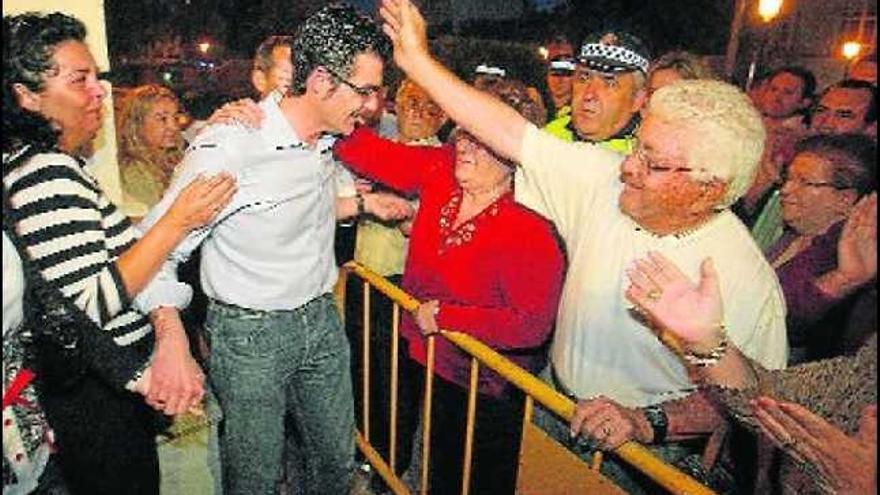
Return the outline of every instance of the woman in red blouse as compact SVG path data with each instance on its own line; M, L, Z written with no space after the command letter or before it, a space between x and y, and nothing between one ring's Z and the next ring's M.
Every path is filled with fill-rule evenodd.
M403 288L424 303L415 312L402 318L401 334L407 340L409 357L423 367L426 360L426 335L443 328L468 333L535 374L545 363L544 345L551 335L565 270L565 260L551 223L514 201L512 190L513 164L502 159L461 129L451 138L454 145L437 148L411 147L382 139L365 127L337 145L335 154L357 173L402 192L419 196L420 206L412 228L409 251L402 281ZM492 371L484 369L480 373L471 493L514 493L521 428L522 396ZM460 491L470 358L448 341L437 338L433 408L431 492L449 495ZM539 125L543 117L521 83L503 81L486 89ZM401 410L417 411L421 376L402 376L401 402L408 396L415 406ZM401 421L402 437L407 440L407 431L416 420Z

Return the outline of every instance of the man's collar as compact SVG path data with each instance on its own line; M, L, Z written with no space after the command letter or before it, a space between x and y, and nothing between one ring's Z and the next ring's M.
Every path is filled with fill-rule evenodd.
M278 102L269 97L260 102L260 105L266 113L267 119L277 119L279 128L287 130L284 137L283 141L289 141L293 139L292 147L296 147L306 149L313 148L312 144L302 138L289 120L282 107L291 96L286 96ZM314 146L323 149L332 146L332 143L339 137L328 132L320 132L315 140Z

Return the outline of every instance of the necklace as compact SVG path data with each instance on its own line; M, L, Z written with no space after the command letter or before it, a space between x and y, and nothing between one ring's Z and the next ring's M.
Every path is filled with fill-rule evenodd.
M658 234L648 229L633 221L636 225L635 230L640 232L644 232L655 238L660 239L671 235L672 236L677 239L684 239L700 230L713 220L718 215L710 215L688 228L667 234Z

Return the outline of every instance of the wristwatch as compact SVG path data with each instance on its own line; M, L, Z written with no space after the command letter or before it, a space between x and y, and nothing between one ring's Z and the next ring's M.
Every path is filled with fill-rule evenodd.
M659 444L665 441L668 430L668 418L663 408L659 405L653 405L642 408L645 418L652 428L653 432L653 439L651 443L655 444Z

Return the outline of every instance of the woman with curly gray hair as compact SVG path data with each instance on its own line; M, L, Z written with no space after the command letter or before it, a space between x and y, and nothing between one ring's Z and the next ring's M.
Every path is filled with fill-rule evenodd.
M200 400L203 389L201 372L188 354L182 354L186 341L172 325L158 330L156 339L149 320L130 306L133 297L145 290L170 251L190 230L209 222L234 194L234 183L228 176L198 181L183 193L161 223L138 239L130 224L107 197L83 163L102 124L102 100L106 93L98 79L96 64L85 42L85 29L81 21L63 14L29 13L3 18L3 141L4 231L17 253L24 270L16 283L24 302L20 321L7 322L4 310L4 426L17 425L17 442L7 442L9 430L4 430L4 486L38 478L48 451L54 451L66 485L72 494L158 493L158 466L151 412L144 401L169 414L181 413ZM29 399L37 399L54 433L55 445L45 450L47 426ZM31 488L18 485L23 494ZM4 282L4 309L7 293Z

